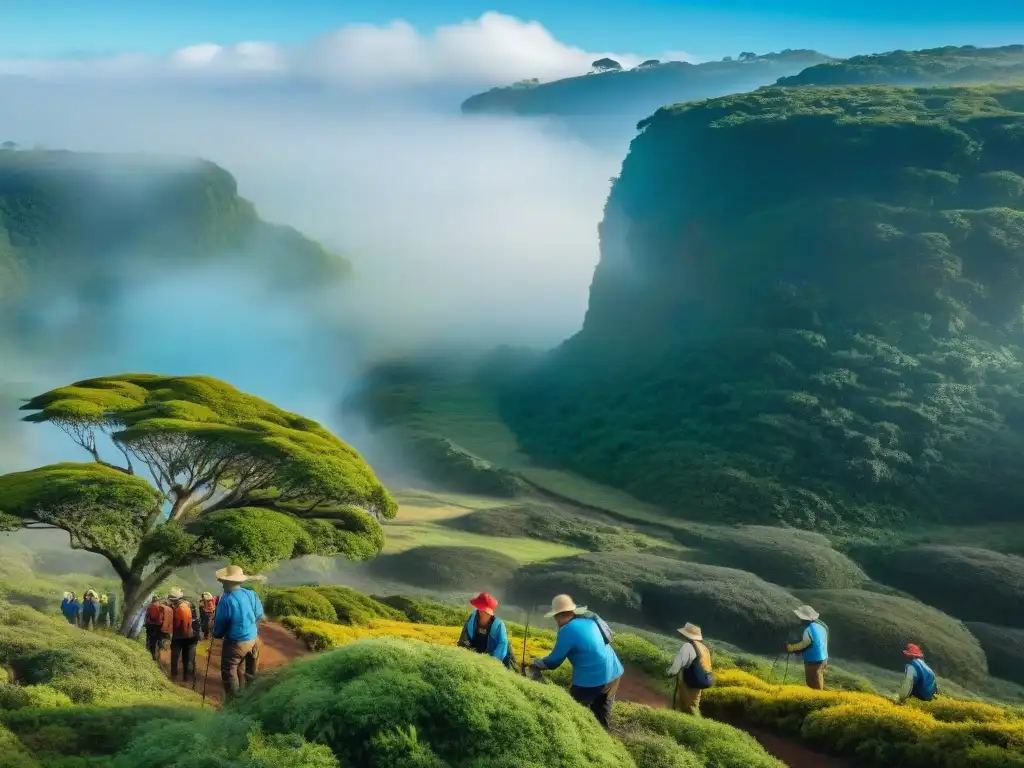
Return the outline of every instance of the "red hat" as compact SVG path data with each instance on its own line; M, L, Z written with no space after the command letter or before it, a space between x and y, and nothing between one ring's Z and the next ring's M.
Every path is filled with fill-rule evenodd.
M907 648L903 651L904 655L910 658L923 658L923 654L921 650L917 645L912 643L908 643Z
M498 601L489 594L485 592L482 592L470 601L470 605L478 610L493 613L498 606Z

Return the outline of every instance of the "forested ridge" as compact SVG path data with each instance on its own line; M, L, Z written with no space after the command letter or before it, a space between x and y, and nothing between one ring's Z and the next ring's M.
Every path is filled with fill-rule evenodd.
M0 307L10 304L40 282L74 288L81 298L102 301L115 292L131 270L204 264L229 258L244 259L247 266L262 269L281 286L316 285L348 275L350 267L347 261L291 228L262 221L251 202L238 195L237 182L229 172L211 162L184 158L39 150L22 151L0 150Z
M691 519L759 521L828 529L852 525L892 526L911 522L1015 519L1024 501L1024 478L1020 469L1024 407L1021 363L1024 233L1024 89L996 87L773 89L661 109L643 122L611 192L600 229L601 251L583 329L515 385L506 385L501 409L527 453L614 485Z
M882 53L859 55L843 60L835 60L813 65L796 74L780 78L777 84L787 86L823 86L885 84L915 86L950 84L987 83L1024 78L1024 44L989 48L981 48L974 46L951 46L913 51L899 50Z

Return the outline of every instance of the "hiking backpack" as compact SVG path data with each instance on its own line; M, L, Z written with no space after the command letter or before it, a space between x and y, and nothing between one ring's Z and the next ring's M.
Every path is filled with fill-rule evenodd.
M917 698L923 701L929 701L935 698L938 693L938 685L936 677L933 671L922 661L914 660L911 664L915 669L917 673L912 693Z
M710 668L705 668L700 651L700 648L696 642L691 641L696 656L693 662L683 670L683 680L687 687L697 690L703 690L713 687L715 683L715 676ZM710 667L711 654L711 650L708 646L703 647L707 650Z

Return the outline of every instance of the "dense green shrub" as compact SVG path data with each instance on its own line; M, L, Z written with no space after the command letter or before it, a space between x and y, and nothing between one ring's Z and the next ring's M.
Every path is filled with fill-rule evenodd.
M364 624L373 619L391 619L396 620L404 618L403 612L350 588L342 586L315 586L314 590L329 601L335 612L337 621L342 624ZM317 618L312 615L306 618Z
M0 724L0 768L42 768L40 764L24 747L16 735Z
M466 620L472 609L468 607L464 608L450 605L426 598L397 595L377 597L373 599L398 611L409 621L413 623L443 626L461 626Z
M236 710L261 722L267 733L293 732L327 742L344 764L465 768L485 765L500 768L541 765L552 768L632 768L633 763L623 747L604 733L590 712L573 702L566 692L554 686L541 685L510 673L489 659L459 650L400 640L364 640L294 663L256 682L241 699Z
M701 527L690 531L679 531L677 537L681 543L699 548L703 558L714 564L749 571L770 582L786 587L799 589L856 588L869 580L859 566L848 557L832 548L830 541L823 535L792 529L761 526L741 526L734 528Z
M35 685L21 686L3 682L0 686L0 710L12 710L24 708L50 708L71 706L72 702L68 696L46 685Z
M896 551L879 550L862 554L870 573L881 582L898 588L921 600L963 620L1024 628L1024 558L975 547L924 545Z
M698 718L667 710L654 709L640 705L620 702L615 707L613 726L616 731L627 734L639 732L666 736L696 756L698 765L708 768L780 768L784 765L766 753L753 737L729 725L705 718ZM665 762L665 766L674 766L672 762ZM638 761L638 765L647 765Z
M508 582L519 566L518 561L506 555L481 547L449 546L421 546L398 553L378 557L369 564L372 573L381 578L432 589L498 590Z
M988 673L986 658L978 641L959 621L933 608L909 599L857 590L831 590L800 593L802 597L816 608L831 631L829 642L830 654L840 657L866 661L882 667L900 667L905 663L901 651L909 641L921 646L929 663L939 675L963 683L978 682Z
M1024 685L1024 630L1020 629L981 623L967 623L966 627L979 641L987 658L989 671L991 675Z
M309 743L295 734L263 735L251 720L231 713L215 714L204 712L192 722L185 721L156 724L137 731L131 742L113 763L113 768L206 768L214 765L220 768L338 768L338 761L327 747Z
M124 707L77 706L54 709L22 709L0 713L0 721L25 743L31 745L33 753L40 758L111 756L123 749L130 734L137 727L182 720L191 722L196 716L196 709L188 707L155 707L142 704Z
M626 730L616 734L638 766L646 768L703 768L704 764L691 752L682 747L669 736L644 731Z
M0 664L12 668L19 683L27 686L45 685L69 697L73 702L111 705L140 703L189 705L198 702L198 696L173 685L153 662L143 645L108 633L86 632L70 626L61 618L44 615L24 606L12 606L0 601Z
M556 542L591 551L634 550L646 549L654 542L634 532L628 526L599 523L571 513L565 507L532 502L503 507L484 509L449 519L443 523L448 527L479 534L502 537L528 537L550 542Z
M269 615L275 617L296 616L324 621L335 621L337 616L334 606L330 600L312 587L300 587L273 588L267 591L263 600L265 612Z

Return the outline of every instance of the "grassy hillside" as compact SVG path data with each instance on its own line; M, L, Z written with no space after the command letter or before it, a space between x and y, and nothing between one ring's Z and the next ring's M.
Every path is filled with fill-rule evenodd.
M1024 284L1017 266L1024 248L1024 91L1013 87L918 89L867 87L826 90L772 89L661 110L644 122L612 190L601 227L601 253L583 329L516 382L506 382L500 409L523 451L538 460L611 484L685 519L772 524L823 530L1013 521L1024 504L1024 480L1020 468L1024 404L1020 345Z
M786 86L828 86L882 84L918 86L930 85L977 84L1014 80L1024 77L1024 45L1010 45L996 48L978 48L974 46L951 46L913 51L900 50L883 53L862 55L813 65L794 75L781 77L776 84Z
M47 151L4 151L0 151L0 308L9 307L35 285L60 286L86 301L103 303L141 271L210 263L213 258L242 260L247 268L265 269L278 286L316 285L348 275L349 263L289 227L270 224L260 218L251 202L239 196L235 179L227 171L207 161L142 155L116 155Z

